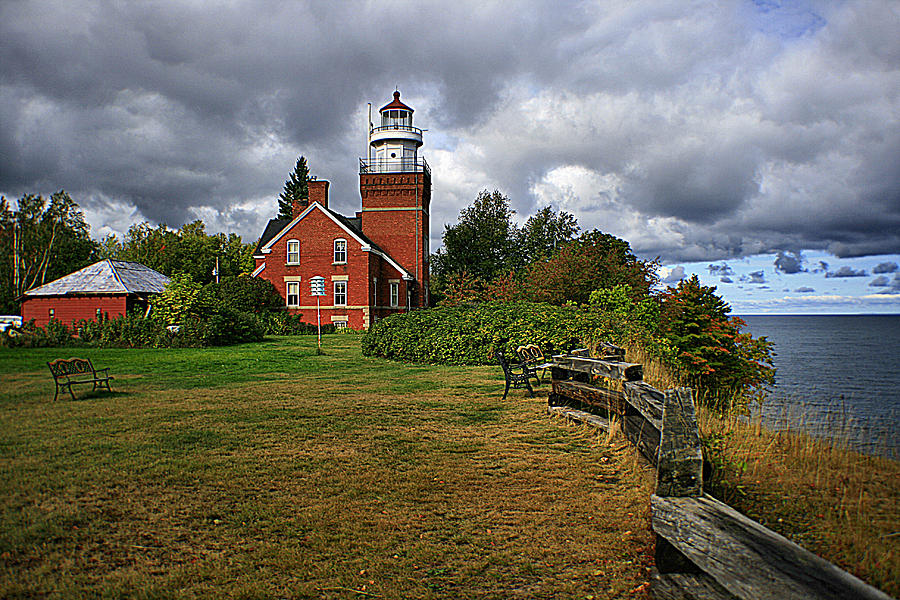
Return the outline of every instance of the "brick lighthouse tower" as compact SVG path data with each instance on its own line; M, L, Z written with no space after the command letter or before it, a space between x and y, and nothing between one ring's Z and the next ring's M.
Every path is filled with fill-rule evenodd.
M400 302L410 308L427 306L429 302L429 282L430 226L431 172L427 162L418 154L423 142L422 130L413 126L413 109L400 101L400 91L395 91L391 102L380 109L380 125L374 125L369 111L367 158L360 158L361 229L364 234L399 263L414 278L405 282L406 297Z

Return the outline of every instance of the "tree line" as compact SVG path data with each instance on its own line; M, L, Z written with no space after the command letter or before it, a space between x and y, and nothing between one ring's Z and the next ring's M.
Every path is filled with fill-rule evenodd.
M99 242L91 238L89 226L80 207L67 192L61 190L48 197L26 193L14 204L4 197L0 197L0 254L4 259L0 264L0 314L18 314L21 296L27 291L45 284L106 258L138 262L171 277L178 273L186 273L200 285L252 271L254 244L246 243L236 234L208 234L201 219L172 230L163 223L155 227L146 222L135 224L121 237L109 235Z
M658 260L640 260L632 251L628 242L598 230L581 232L574 215L544 206L519 227L515 222L508 198L498 191L484 191L460 213L458 223L444 227L442 248L431 256L433 291L439 307L469 306L473 309L489 304L489 311L500 314L499 301L508 304L519 302L578 307L598 314L605 325L599 329L610 341L636 347L663 361L684 384L695 388L701 401L716 408L763 389L773 381L772 346L765 338L755 339L743 331L744 321L730 315L731 307L715 293L717 288L700 285L697 275L661 290L657 273ZM513 311L543 315L529 326L536 337L551 335L547 332L539 333L541 319L555 320L556 313L524 306ZM382 337L390 337L391 325L385 323ZM456 339L467 334L451 329ZM408 322L395 325L406 332ZM464 313L449 313L458 321Z

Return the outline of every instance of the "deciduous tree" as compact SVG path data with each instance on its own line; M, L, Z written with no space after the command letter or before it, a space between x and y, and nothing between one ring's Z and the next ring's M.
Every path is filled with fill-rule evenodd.
M657 280L655 261L642 261L632 253L628 242L597 230L593 230L583 234L576 239L560 247L549 259L537 261L531 264L523 281L524 294L531 300L560 304L571 302L582 304L588 303L592 291L625 285L635 297L646 297Z
M521 264L528 265L535 261L548 258L564 245L574 239L580 229L574 216L564 211L555 212L548 206L541 209L528 219L520 231L518 246L522 255Z
M661 333L676 349L678 363L684 374L687 383L698 390L701 401L714 408L723 409L732 408L722 404L752 390L761 388L773 381L774 375L771 343L764 337L752 338L750 334L741 332L744 322L736 317L729 317L730 306L715 293L716 288L701 285L697 276L693 276L661 294Z
M179 273L188 273L198 284L206 284L216 280L214 270L218 261L218 277L234 277L242 273L248 273L253 269L252 244L244 244L238 235L221 233L213 235L206 234L204 223L199 219L183 226L177 231L169 229L166 225L152 226L146 222L133 225L120 242L115 236L108 236L101 245L103 257L138 262L169 276Z
M44 284L84 267L97 259L98 244L90 238L89 228L79 207L65 191L61 190L50 197L49 202L39 195L27 194L18 200L15 210L6 198L0 197L0 255L7 257L0 265L0 308L5 314L18 312L17 298L26 291Z
M486 190L479 193L473 204L461 210L458 224L445 226L443 237L443 247L432 256L432 275L439 281L452 275L465 271L471 276L484 281L489 281L497 275L518 267L516 243L518 238L518 230L512 219L513 212L510 207L508 198L496 190L491 193Z

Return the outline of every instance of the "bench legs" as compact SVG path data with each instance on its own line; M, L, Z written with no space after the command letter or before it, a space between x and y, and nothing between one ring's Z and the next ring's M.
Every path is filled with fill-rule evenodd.
M74 384L85 384L92 383L92 392L104 388L111 392L111 387L109 378L104 380L100 380L77 382L56 383L56 388L54 396L54 401L58 400L58 395L61 388L66 388L70 394L72 400L76 400L74 393L72 388Z
M530 397L534 397L533 389L528 378L526 376L522 381L516 383L524 383L524 385L527 389L529 391ZM505 400L512 383L510 379L507 379L505 383L505 388L502 400ZM516 388L520 387L519 385L515 385Z
M73 392L72 388L71 383L67 383L61 384L57 382L56 387L54 398L54 402L58 399L58 395L61 387L67 388L69 393L72 398L72 401L76 399Z

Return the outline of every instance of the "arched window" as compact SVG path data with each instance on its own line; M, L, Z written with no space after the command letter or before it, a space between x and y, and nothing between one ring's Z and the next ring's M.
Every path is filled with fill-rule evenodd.
M344 239L334 239L334 263L347 263L347 241Z
M300 242L297 240L289 240L287 243L287 256L286 263L289 265L296 265L300 264Z

